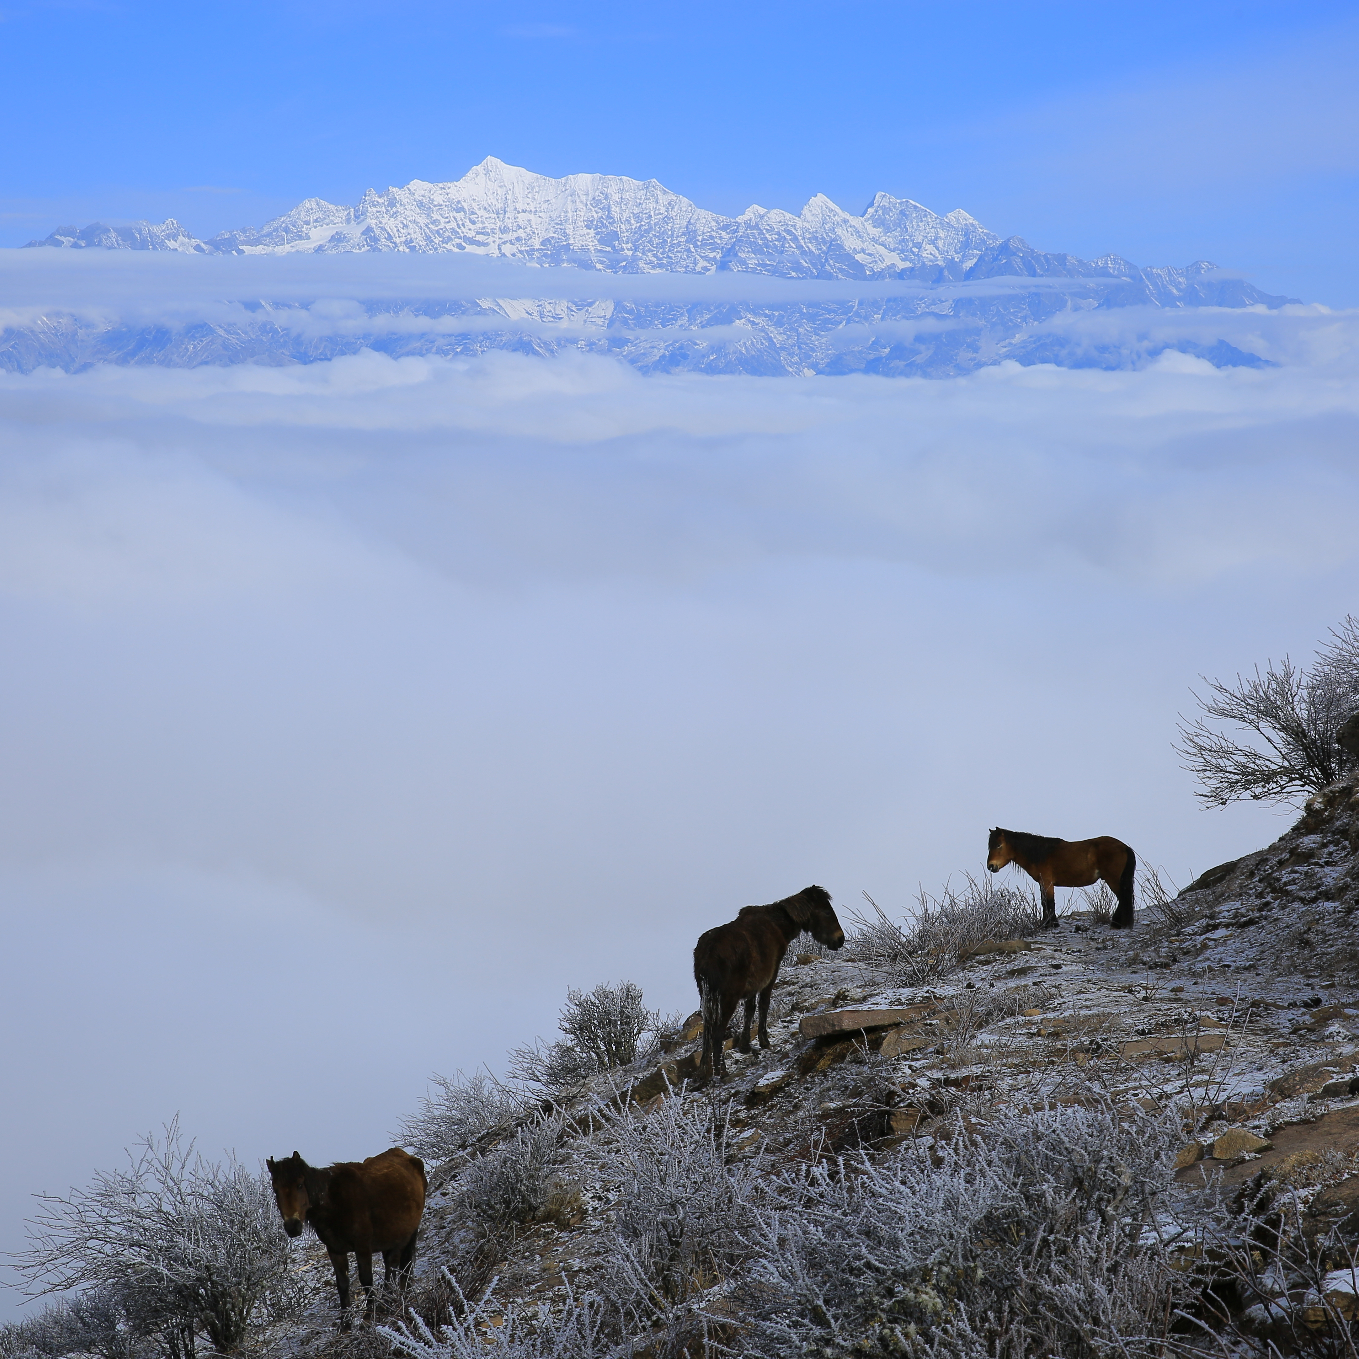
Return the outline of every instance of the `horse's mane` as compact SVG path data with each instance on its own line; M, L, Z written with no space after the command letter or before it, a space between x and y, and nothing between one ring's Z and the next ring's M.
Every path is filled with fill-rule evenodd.
M762 905L749 905L741 908L738 915L742 916L755 912L763 912L780 908L786 908L788 904L800 898L807 897L826 907L831 907L831 899L827 890L818 885L813 885L793 895L775 902Z
M1042 863L1054 853L1065 841L1058 837L1043 836L1025 832L1003 829L1002 833L1011 847L1033 863Z

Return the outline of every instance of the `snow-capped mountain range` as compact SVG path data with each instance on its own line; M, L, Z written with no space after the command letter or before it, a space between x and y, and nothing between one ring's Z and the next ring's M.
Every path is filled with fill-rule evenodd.
M477 353L496 348L548 354L568 347L611 354L644 369L775 374L870 372L947 376L1008 358L1073 366L1130 367L1169 347L1201 355L1217 365L1263 362L1225 340L1226 327L1197 327L1189 339L1092 340L1095 330L1072 323L1085 313L1132 307L1187 312L1205 308L1276 307L1285 302L1203 261L1184 267L1141 268L1115 255L1089 260L1035 249L1019 237L999 238L961 209L940 215L911 200L882 193L857 217L818 194L797 214L751 206L737 218L705 210L654 181L588 173L551 179L490 157L455 182L369 190L353 208L312 198L264 225L197 240L174 221L61 228L30 246L164 252L203 256L341 256L358 252L482 256L550 270L557 286L541 294L371 301L357 281L342 325L330 300L324 308L263 298L246 287L221 299L234 311L153 324L52 313L0 332L0 368L81 367L93 362L136 363L310 362L369 347L391 353ZM726 301L657 302L625 298L590 280L604 274L732 278ZM840 282L835 299L750 303L737 279L740 275ZM857 282L896 289L855 294Z
M418 180L380 193L370 189L353 208L311 198L261 227L221 233L207 242L192 237L173 219L124 227L59 228L36 245L170 250L193 253L260 254L398 251L422 253L469 252L543 265L563 265L625 273L744 271L800 278L872 279L911 276L921 270L965 272L998 238L960 209L941 217L918 203L880 193L862 216L851 215L822 194L811 199L799 215L752 206L735 219L708 211L652 180L644 182L621 176L579 173L555 180L489 157L455 182L436 184Z

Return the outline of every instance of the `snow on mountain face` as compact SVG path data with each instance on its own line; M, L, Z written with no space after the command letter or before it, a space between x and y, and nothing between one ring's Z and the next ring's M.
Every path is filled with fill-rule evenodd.
M127 226L112 226L97 222L83 228L59 227L43 240L28 243L35 246L54 246L70 248L90 248L172 251L183 253L213 253L213 247L193 237L172 217L157 225L143 221Z
M261 227L222 233L208 242L194 241L172 220L160 226L65 228L32 245L191 250L207 253L263 253L375 251L430 253L465 251L544 265L570 265L616 273L747 271L796 278L878 278L899 276L921 266L961 265L965 269L999 239L961 210L942 217L918 204L879 193L864 217L850 214L819 194L797 215L753 206L735 220L703 209L654 181L583 173L554 180L489 157L456 182L437 184L416 180L403 187L368 191L353 209L313 198Z
M1137 367L1170 347L1226 367L1267 361L1229 342L1225 323L1198 320L1178 338L1158 337L1154 329L1105 340L1071 322L1083 316L1132 307L1190 313L1205 308L1277 307L1285 302L1202 261L1184 268L1140 268L1115 255L1092 261L1035 249L1017 236L1002 240L960 209L941 216L913 201L879 193L860 217L817 194L796 214L752 205L736 219L707 211L653 181L587 173L553 179L488 158L456 182L369 190L353 208L312 198L262 226L196 241L176 222L60 229L31 245L227 255L343 254L347 252L467 253L538 266L572 266L570 302L529 295L425 298L388 303L349 293L342 322L334 311L264 297L167 324L83 319L62 310L0 331L0 370L28 371L47 364L74 370L94 362L166 364L315 361L368 348L394 354L472 354L495 348L546 354L569 348L612 355L643 370L766 374L867 373L945 377L1002 361L1110 368ZM824 300L751 303L737 283L725 301L640 301L608 296L607 274L711 275L699 292L731 275L761 275L793 280L910 281L874 291L847 288Z

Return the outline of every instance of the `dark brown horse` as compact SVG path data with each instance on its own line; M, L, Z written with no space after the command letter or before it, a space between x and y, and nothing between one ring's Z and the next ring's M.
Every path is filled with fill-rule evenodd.
M309 1166L296 1151L288 1159L267 1161L276 1200L288 1235L298 1237L309 1224L327 1249L334 1271L340 1300L340 1329L350 1330L349 1308L350 1296L348 1253L355 1253L359 1280L366 1292L365 1317L371 1319L374 1312L372 1255L379 1251L384 1259L386 1285L404 1289L410 1278L427 1185L423 1162L396 1147L358 1163L338 1163L322 1169Z
M737 1047L744 1053L751 1052L751 1025L758 996L758 1036L761 1047L768 1049L767 1016L773 986L790 942L805 929L827 948L838 949L844 944L844 934L825 888L815 885L774 904L743 907L736 920L704 932L694 950L694 976L699 989L704 1026L701 1073L721 1079L725 1074L724 1050L728 1025L738 1003L745 1001L744 1022Z
M1102 879L1114 892L1119 903L1111 922L1113 929L1133 926L1136 855L1130 847L1114 837L1104 836L1074 842L995 827L989 834L987 868L994 873L1012 862L1039 883L1043 907L1043 927L1056 927L1055 887L1087 887Z

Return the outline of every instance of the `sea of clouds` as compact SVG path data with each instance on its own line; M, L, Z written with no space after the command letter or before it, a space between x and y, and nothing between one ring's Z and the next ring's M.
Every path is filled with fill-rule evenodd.
M1359 315L1311 307L1231 314L1276 367L1223 369L1175 352L1123 373L1003 364L952 380L647 376L600 356L391 359L371 352L302 367L96 368L0 375L0 626L0 905L7 927L0 982L11 1059L4 1150L30 1166L4 1190L2 1246L16 1245L27 1192L72 1183L177 1110L209 1151L347 1158L380 1150L431 1072L470 1068L551 1027L567 987L630 977L663 1009L692 1009L689 949L702 928L817 881L849 908L866 888L889 912L983 862L986 829L997 823L1068 837L1115 833L1178 880L1270 840L1288 820L1266 807L1202 811L1170 745L1199 673L1225 675L1286 651L1301 659L1359 600ZM1071 326L1201 325L1198 314L1070 316Z

